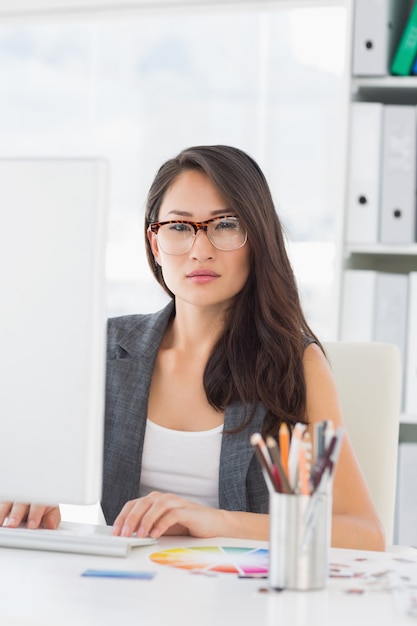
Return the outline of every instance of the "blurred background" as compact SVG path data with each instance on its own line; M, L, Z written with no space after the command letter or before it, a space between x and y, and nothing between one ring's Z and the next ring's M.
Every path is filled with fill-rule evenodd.
M296 273L307 318L321 339L334 339L337 331L338 231L343 210L344 146L346 127L346 11L342 3L322 6L314 1L296 9L289 3L196 3L176 8L174 0L167 9L124 11L114 6L111 11L48 13L7 18L0 21L0 61L3 75L0 85L0 157L103 157L110 163L110 209L107 250L107 315L154 311L164 305L166 297L149 272L145 257L143 234L143 210L148 187L161 163L189 145L223 143L237 146L254 156L265 172L288 237L288 249Z

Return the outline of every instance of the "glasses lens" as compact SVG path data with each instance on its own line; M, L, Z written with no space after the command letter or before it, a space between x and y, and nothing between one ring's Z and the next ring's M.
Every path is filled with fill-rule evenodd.
M237 249L243 246L247 240L247 232L241 225L238 218L234 217L226 217L210 221L207 225L207 235L210 241L217 249L230 251ZM186 253L192 248L195 236L195 231L192 225L185 223L173 221L160 226L157 234L160 247L166 254L179 255Z
M240 223L239 219L234 217L227 217L219 219L213 221L208 224L207 233L210 240L215 247L221 250L234 250L240 248L246 243L247 237L247 233Z
M166 254L179 255L188 251L192 246L194 235L194 230L192 226L178 222L173 222L160 226L158 233L158 241L161 248Z

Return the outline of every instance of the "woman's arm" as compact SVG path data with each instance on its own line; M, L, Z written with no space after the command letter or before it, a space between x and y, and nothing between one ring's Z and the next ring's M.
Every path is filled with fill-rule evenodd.
M209 507L194 503L173 494L156 492L152 492L147 496L127 502L113 524L113 535L129 536L134 532L143 537L150 535L155 538L165 534L175 535L184 534L202 538L206 538L219 536L260 540L268 540L269 532L269 524L268 515L255 513L228 511Z
M114 534L128 536L135 532L142 536L150 535L156 538L164 534L188 534L198 537L211 537L218 536L265 540L269 539L269 522L268 515L220 510L199 505L174 495L154 492L145 497L130 501L124 506L114 523ZM339 547L374 550L384 550L385 544L383 529L375 511L370 495L345 430L345 434L334 477L333 490L333 507L332 546ZM307 412L310 433L313 438L314 424L330 418L336 428L343 423L341 410L335 385L329 364L317 344L312 344L305 349L304 361L307 395Z
M374 507L372 500L353 450L345 428L345 434L335 473L333 487L333 506L332 545L336 547L372 550L385 550L384 532ZM307 393L307 412L310 433L313 438L314 424L325 419L332 419L335 428L343 424L341 409L331 369L325 357L319 347L315 344L311 344L305 349L304 363Z

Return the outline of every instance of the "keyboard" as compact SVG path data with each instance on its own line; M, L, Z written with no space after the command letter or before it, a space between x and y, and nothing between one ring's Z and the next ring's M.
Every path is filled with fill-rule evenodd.
M99 525L71 522L62 522L57 530L43 529L28 529L22 526L17 528L0 527L0 548L15 548L97 555L126 557L132 549L157 543L157 539L147 538L112 536L112 526Z

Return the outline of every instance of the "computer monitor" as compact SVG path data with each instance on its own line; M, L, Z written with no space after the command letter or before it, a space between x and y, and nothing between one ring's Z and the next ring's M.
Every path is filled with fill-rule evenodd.
M88 504L97 502L101 496L105 365L105 310L104 275L106 220L107 168L105 161L92 159L0 159L0 500L27 502Z

